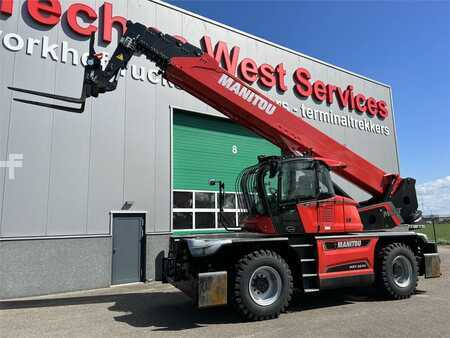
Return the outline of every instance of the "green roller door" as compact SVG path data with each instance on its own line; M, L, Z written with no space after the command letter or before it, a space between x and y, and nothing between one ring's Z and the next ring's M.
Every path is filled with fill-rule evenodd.
M215 191L218 187L208 186L208 179L213 178L225 181L225 191L235 191L235 183L237 175L245 168L256 163L258 155L279 155L280 151L278 147L233 122L225 119L212 117L175 110L173 120L173 190L192 190Z

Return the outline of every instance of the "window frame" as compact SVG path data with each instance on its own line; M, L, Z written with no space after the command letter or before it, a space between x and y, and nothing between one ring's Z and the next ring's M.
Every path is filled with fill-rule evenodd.
M174 193L179 192L188 192L192 193L193 202L192 204L192 208L172 208L171 213L171 224L172 232L177 231L202 231L215 230L222 231L226 229L219 226L218 221L219 210L218 203L218 191L199 190L177 189L172 189L172 200L174 197ZM175 229L173 225L173 212L192 212L192 227L188 229ZM214 213L215 217L215 227L207 228L196 228L196 213ZM196 193L210 193L214 194L214 208L196 208ZM226 194L234 194L235 202L235 208L233 209L224 208L224 212L235 212L235 223L238 229L239 221L239 213L242 213L244 209L240 209L238 203L237 193L233 191L227 191Z

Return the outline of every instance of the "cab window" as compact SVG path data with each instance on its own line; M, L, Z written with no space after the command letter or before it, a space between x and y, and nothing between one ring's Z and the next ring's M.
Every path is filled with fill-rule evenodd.
M278 207L279 176L279 172L277 171L272 174L271 176L270 171L271 170L266 169L264 173L264 191L271 214L272 213L276 212L276 211Z
M280 202L285 203L314 199L316 196L316 177L314 165L312 161L289 161L284 163L283 162L281 181L281 194Z
M335 194L330 174L329 169L323 165L320 165L318 169L318 182L319 194L318 199L325 198L332 196L336 195Z

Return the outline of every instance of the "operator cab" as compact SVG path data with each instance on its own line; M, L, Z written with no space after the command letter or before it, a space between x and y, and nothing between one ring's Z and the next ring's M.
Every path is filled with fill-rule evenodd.
M330 174L330 167L342 165L338 162L308 157L302 157L260 156L258 164L242 171L237 181L240 203L243 207L245 215L242 219L244 230L278 234L311 233L326 233L352 231L362 231L362 226L355 201L350 198L336 194Z

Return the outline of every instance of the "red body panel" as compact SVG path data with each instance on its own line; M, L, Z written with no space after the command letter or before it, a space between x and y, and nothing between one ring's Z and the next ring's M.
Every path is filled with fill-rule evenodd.
M356 207L357 203L352 199L340 196L335 196L331 198L318 201L303 203L297 205L297 210L305 231L305 233L332 233L355 232L363 231L363 225Z
M337 239L321 239L317 241L318 259L318 273L320 279L334 278L373 274L374 272L374 259L375 247L379 237L346 237Z
M246 218L243 222L243 228L248 231L251 232L263 233L268 234L273 234L277 233L273 225L271 218L267 216L263 216L257 215L257 216L250 218Z
M395 224L397 226L401 224L402 223L402 219L391 202L381 202L383 203L379 203L364 207L358 209L359 212L363 212L368 211L374 209L385 209L385 210L389 215Z
M218 62L209 55L205 54L200 57L173 57L165 73L167 79L218 110L233 120L279 146L283 151L291 153L310 151L313 156L326 158L345 163L345 167L339 165L333 171L374 196L379 196L383 194L387 185L397 176L387 176L385 172L360 156L288 111L266 96L257 92L241 80L219 67Z
M298 204L297 207L297 211L303 225L305 233L319 233L318 220L318 216L317 201L313 201L315 202Z
M318 201L318 215L319 233L327 233L344 232L345 230L344 212L343 203L342 197L338 196L334 197L326 200Z
M357 202L352 199L346 197L342 197L343 201L344 212L345 222L345 231L348 232L358 232L363 231L364 226L363 226L357 207Z

